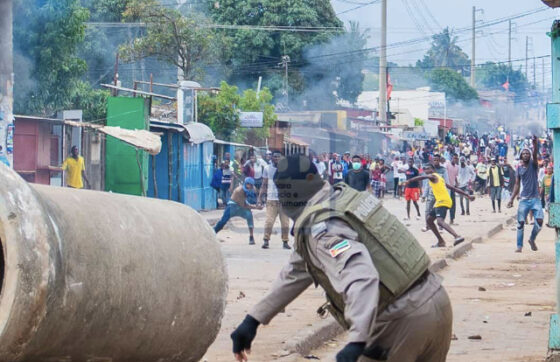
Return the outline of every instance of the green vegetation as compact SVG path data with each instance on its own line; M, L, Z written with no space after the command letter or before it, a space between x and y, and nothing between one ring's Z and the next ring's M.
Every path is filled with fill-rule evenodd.
M223 81L220 86L220 91L216 94L207 94L201 93L198 97L198 117L199 121L208 125L212 130L217 138L227 140L242 142L249 138L255 138L262 139L269 136L269 128L273 125L277 118L275 114L274 106L271 104L272 96L269 90L265 88L260 91L258 98L256 92L251 89L246 90L241 94L237 86L230 85ZM240 128L239 111L260 111L264 112L264 124L262 129L244 129Z

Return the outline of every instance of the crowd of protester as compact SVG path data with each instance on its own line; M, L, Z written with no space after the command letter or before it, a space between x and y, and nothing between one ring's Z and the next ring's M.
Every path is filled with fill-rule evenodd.
M538 190L543 209L547 208L552 196L553 172L551 155L552 141L548 137L535 142L530 138L512 138L503 132L492 135L486 134L480 136L476 134L458 135L449 132L444 139L427 140L420 146L406 144L399 149L393 149L376 155L328 152L318 154L311 152L310 156L322 178L333 185L342 181L357 190L372 192L377 198L384 199L388 194L398 199L405 197L406 220L410 220L412 206L417 220L423 219L419 201L425 202L424 213L425 226L422 231L432 230L439 240L435 246L444 246L439 230L445 230L455 237L454 243L462 242L463 238L455 233L450 225L454 225L459 206L461 215L470 216L473 195L488 195L494 212L501 213L503 205L509 201L514 190L516 175L522 151L537 146ZM224 154L222 163L217 167L212 182L222 206L229 209L225 218L235 215L245 217L252 232L252 218L250 210L267 207L263 248L268 248L272 226L277 218L281 220L283 246L288 250L288 222L278 203L277 191L273 179L277 163L282 154L268 151L261 156L253 152L246 158L233 157L228 153ZM231 199L235 189L238 197ZM449 213L449 225L444 221ZM247 204L241 205L235 203L240 200ZM242 191L246 194L245 198L239 197ZM512 163L507 157L514 155ZM250 244L255 243L251 235Z

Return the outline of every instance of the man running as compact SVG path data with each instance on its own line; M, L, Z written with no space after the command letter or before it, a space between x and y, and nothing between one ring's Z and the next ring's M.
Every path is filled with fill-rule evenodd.
M424 169L425 175L415 177L407 181L406 184L417 182L427 179L435 199L434 207L427 218L428 226L436 236L438 243L431 247L445 247L446 244L435 224L436 219L439 227L443 228L451 234L454 238L454 246L464 241L464 237L461 236L454 231L453 228L444 221L448 211L452 206L453 203L451 198L447 189L453 190L457 193L466 197L471 201L474 201L474 197L458 188L446 183L444 178L435 171L434 167L430 164L427 164Z
M518 225L517 228L517 247L516 252L522 253L524 233L524 225L528 214L531 210L536 220L528 242L534 252L538 250L535 242L536 238L542 227L543 223L544 215L538 189L538 165L537 161L538 151L538 140L536 136L533 136L533 148L532 155L528 148L522 150L520 156L520 164L517 170L516 181L510 200L507 205L508 208L513 207L513 202L519 194L522 186L517 216Z
M404 194L406 202L407 218L404 220L410 220L410 207L412 202L417 212L417 220L420 220L421 216L419 208L418 201L420 197L420 182L414 182L407 184L405 181L405 189ZM420 171L414 166L414 162L413 158L409 158L408 163L408 169L405 171L401 169L399 172L406 174L406 181L418 176Z

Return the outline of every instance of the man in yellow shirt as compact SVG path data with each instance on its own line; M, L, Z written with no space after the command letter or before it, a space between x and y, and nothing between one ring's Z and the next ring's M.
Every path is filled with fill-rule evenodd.
M431 247L445 247L446 245L435 223L436 219L439 227L444 229L454 236L454 246L464 241L465 239L459 235L444 221L448 210L452 207L452 200L448 191L448 189L453 190L457 193L466 197L473 202L475 198L457 187L447 184L442 176L435 172L435 170L432 164L427 164L424 168L425 175L414 177L409 180L404 184L425 180L423 179L428 179L429 185L432 189L435 200L435 204L427 219L428 226L436 236L438 243Z
M66 159L62 165L62 170L67 171L67 186L73 188L80 189L84 187L83 179L84 179L89 189L90 185L85 173L85 163L83 157L79 155L77 146L73 146L71 149L71 156Z

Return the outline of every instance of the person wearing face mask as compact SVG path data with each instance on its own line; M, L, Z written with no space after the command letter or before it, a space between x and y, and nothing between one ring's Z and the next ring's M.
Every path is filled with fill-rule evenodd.
M370 175L368 171L363 168L360 155L353 155L351 163L351 169L348 173L345 178L345 182L351 187L359 191L371 190Z
M369 192L358 192L343 182L332 186L320 179L313 164L306 156L294 155L280 161L274 180L278 188L282 206L294 223L295 249L266 296L251 309L243 321L231 334L234 357L237 361L246 361L260 324L267 324L313 283L324 288L328 301L317 312L324 315L328 310L339 324L348 330L347 345L336 354L336 362L383 360L390 362L411 361L444 362L450 345L452 326L452 312L450 300L437 275L429 271L430 260L422 246L398 219L387 211L378 199Z

